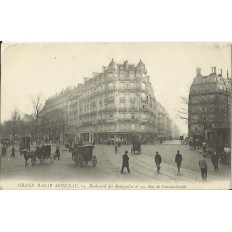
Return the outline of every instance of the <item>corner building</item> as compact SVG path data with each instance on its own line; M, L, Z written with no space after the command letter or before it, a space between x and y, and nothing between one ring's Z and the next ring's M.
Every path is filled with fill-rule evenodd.
M113 58L109 65L102 68L102 73L94 73L92 79L84 78L84 84L79 84L78 98L79 104L75 105L79 107L76 123L75 125L71 124L70 125L75 126L75 133L77 132L79 138L85 141L94 141L98 143L103 143L110 139L122 139L125 141L131 142L134 135L140 136L144 140L148 139L153 140L156 138L157 134L156 117L157 103L154 96L154 92L145 66L141 60L139 62L136 67L134 64L129 64L127 60L121 64L116 64Z
M195 138L199 138L202 140L206 140L212 146L218 146L218 143L225 144L231 144L231 80L227 70L227 77L224 79L221 68L219 75L217 72L216 67L212 67L210 75L203 76L201 73L201 69L197 67L196 73L196 77L194 77L193 82L190 88L188 107L188 116L189 114L188 123L189 135Z

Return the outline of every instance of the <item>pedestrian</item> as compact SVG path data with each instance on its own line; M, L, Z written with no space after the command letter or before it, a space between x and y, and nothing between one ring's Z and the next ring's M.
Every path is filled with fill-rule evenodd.
M115 143L115 154L119 153L118 152L118 145L116 141Z
M211 159L212 162L214 167L215 172L218 171L218 164L219 158L216 151L215 151L212 156Z
M203 153L206 153L207 149L207 146L205 142L203 144Z
M16 148L15 150L14 145L11 150L11 157L14 157L15 159L15 152Z
M125 166L126 167L128 172L129 173L130 173L129 164L129 162L128 151L125 151L125 154L123 156L123 160L121 172L122 174Z
M178 171L178 173L180 173L180 169L182 160L182 156L178 150L177 153L175 157L175 161L177 165Z
M2 150L2 156L5 156L6 154L6 147L7 146L3 145Z
M60 152L59 147L57 147L55 153L54 159L58 158L59 161L60 159Z
M157 150L155 157L154 157L156 165L157 171L158 173L160 169L161 168L160 165L162 161L162 159L159 153L158 152Z
M206 159L206 155L204 153L203 155L203 159L202 157L199 161L199 166L201 170L202 179L205 180L207 179L207 168L208 168Z

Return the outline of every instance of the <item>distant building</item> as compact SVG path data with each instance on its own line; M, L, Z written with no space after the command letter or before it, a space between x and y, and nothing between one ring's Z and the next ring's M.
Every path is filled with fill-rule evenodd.
M45 105L41 113L42 116L40 124L41 125L40 132L40 140L41 140L53 143L64 143L67 133L68 117L68 107L70 88L65 89L67 90L62 91L54 96L48 99L45 103Z
M189 98L188 105L188 124L189 134L191 137L198 138L203 140L207 140L212 146L218 146L218 143L230 143L231 117L231 77L230 79L227 70L227 76L228 77L224 78L221 69L219 75L216 70L216 67L212 67L210 75L203 76L201 73L201 69L197 67L196 73L196 77L194 77L193 82L190 88Z
M47 100L43 112L43 116L48 125L44 127L44 137L48 138L53 141L66 141L73 142L78 140L100 143L104 143L111 140L120 140L130 142L135 137L139 137L146 142L153 141L161 136L164 139L173 137L176 126L162 106L156 101L153 88L146 70L144 63L140 60L137 65L131 64L127 61L118 64L112 59L109 65L103 67L101 73L94 73L92 78L84 77L84 83L72 88L66 90L54 97Z

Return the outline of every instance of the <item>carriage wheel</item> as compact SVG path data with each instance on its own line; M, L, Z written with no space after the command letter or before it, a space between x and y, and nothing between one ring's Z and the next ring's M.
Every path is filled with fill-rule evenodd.
M92 160L92 164L94 168L97 164L97 160L96 156L93 156Z
M36 163L36 157L32 157L31 160L32 165L35 165Z
M77 156L74 155L72 158L74 161L77 166L79 164L79 160Z
M45 157L43 156L41 156L40 161L40 163L44 163L45 161Z

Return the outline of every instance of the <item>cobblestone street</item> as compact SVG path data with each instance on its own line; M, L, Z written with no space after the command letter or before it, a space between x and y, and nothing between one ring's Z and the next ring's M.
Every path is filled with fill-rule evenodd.
M169 188L178 184L182 185L186 185L186 188L192 188L196 183L198 187L207 188L208 184L212 189L212 184L216 183L213 188L229 188L230 182L230 166L219 164L219 172L214 172L212 163L208 157L208 178L206 183L202 181L198 164L199 159L202 155L200 152L189 150L189 146L182 145L177 141L162 144L148 145L142 145L142 155L131 155L130 152L131 145L122 145L119 149L118 154L114 154L114 145L97 145L94 152L98 160L97 166L94 168L91 163L81 168L74 163L69 152L65 150L60 145L61 155L61 160L47 161L43 164L37 163L33 167L30 162L28 166L24 167L25 164L23 156L20 156L18 150L16 153L16 158L10 158L10 152L8 149L7 157L1 157L1 186L11 183L12 188L16 188L20 183L39 183L47 189L49 183L59 183L63 184L72 183L77 183L94 184L99 184L110 183L114 184L127 183L132 184L136 183L150 185L163 184L163 188ZM130 165L131 172L129 175L125 169L123 175L120 172L122 161L122 156L126 149L129 151ZM183 158L180 174L178 176L177 168L174 161L177 149L182 154ZM162 161L160 173L156 172L154 157L156 151L158 151L162 157ZM54 153L56 146L52 145L52 153Z

